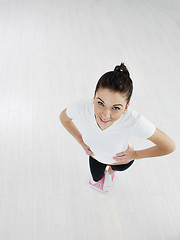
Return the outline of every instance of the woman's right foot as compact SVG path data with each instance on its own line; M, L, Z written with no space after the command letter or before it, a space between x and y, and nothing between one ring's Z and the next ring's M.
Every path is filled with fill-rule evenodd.
M102 192L103 190L103 186L105 177L105 175L102 179L97 182L95 182L92 180L92 176L91 179L89 181L89 185L94 188Z

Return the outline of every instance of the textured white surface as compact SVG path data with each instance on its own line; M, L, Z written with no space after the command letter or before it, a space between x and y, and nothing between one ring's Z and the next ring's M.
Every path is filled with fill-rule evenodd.
M180 103L179 91L180 35L180 4L178 0L149 0L115 0L67 1L59 0L5 1L0 1L0 128L0 239L5 240L58 240L91 239L107 240L111 239L132 240L178 240L180 236L179 224L180 220L180 153L178 145L180 139L179 130L180 115L179 111ZM68 104L84 97L92 97L99 77L105 72L112 69L122 62L127 65L134 83L134 92L131 101L131 106L140 111L159 128L170 136L176 142L176 151L169 155L157 158L137 160L129 170L116 174L111 193L103 194L89 187L88 183L90 175L88 157L82 148L68 132L64 129L59 120L59 114ZM131 139L137 150L152 146L151 142L138 139Z

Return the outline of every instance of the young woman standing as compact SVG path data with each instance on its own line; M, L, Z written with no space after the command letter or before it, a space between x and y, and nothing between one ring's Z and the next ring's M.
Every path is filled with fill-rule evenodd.
M155 157L170 154L175 150L175 143L170 137L159 129L140 113L129 107L133 89L133 83L128 70L124 63L120 65L116 66L113 71L110 71L103 74L97 83L93 99L82 99L73 103L62 111L60 115L60 121L66 129L81 145L89 157L89 163L91 174L89 185L101 191L106 192L110 190L116 171L123 171L127 169L133 164L136 159ZM147 139L153 142L155 146L143 150L135 151L128 143L130 136L134 136Z

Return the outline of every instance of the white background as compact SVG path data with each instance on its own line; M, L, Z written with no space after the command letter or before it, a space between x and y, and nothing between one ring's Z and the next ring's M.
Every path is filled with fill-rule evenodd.
M76 0L44 0L21 1L5 0L0 2L0 187L0 240L57 240L62 239L67 240L82 239L91 240L95 239L102 240L116 239L127 240L180 240L180 230L179 226L180 218L180 152L178 144L180 140L179 130L180 115L179 111L180 103L179 91L180 87L180 5L179 0L116 0L112 1L104 0ZM141 113L176 142L176 151L169 155L153 158L139 159L127 171L116 173L114 184L110 193L104 194L89 187L88 183L90 176L88 157L80 145L65 129L60 122L59 117L60 112L70 104L84 97L93 97L96 84L102 74L113 69L121 62L125 63L131 75L134 85L134 90L130 106ZM150 141L143 139L130 139L136 151L153 145Z

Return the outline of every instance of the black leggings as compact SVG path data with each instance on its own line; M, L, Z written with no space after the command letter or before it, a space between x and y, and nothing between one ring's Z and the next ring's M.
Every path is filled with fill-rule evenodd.
M90 169L93 179L93 180L97 182L98 181L104 177L104 172L107 165L110 166L111 166L112 169L116 171L123 171L130 167L133 164L134 160L130 161L128 164L114 165L105 164L98 161L90 156L89 157L89 161Z

